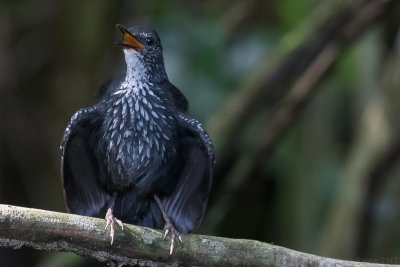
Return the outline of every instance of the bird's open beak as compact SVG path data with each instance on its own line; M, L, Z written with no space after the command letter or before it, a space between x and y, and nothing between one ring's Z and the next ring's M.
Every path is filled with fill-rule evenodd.
M117 24L116 27L122 32L123 36L123 43L116 43L119 45L126 46L124 47L132 48L136 50L142 49L145 46L140 42L130 33L128 29L126 29L123 25Z

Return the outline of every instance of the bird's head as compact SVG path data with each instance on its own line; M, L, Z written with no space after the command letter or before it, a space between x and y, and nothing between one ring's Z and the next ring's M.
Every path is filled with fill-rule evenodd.
M151 80L161 81L167 78L165 70L162 52L162 46L161 41L156 31L147 29L147 28L139 26L135 26L128 29L117 23L117 27L123 35L123 42L118 44L122 46L125 55L125 59L127 66L127 73L131 72L135 74Z

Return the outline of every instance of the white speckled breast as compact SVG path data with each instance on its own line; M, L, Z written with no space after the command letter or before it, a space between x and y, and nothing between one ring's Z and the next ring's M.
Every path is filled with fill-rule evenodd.
M107 111L103 130L104 134L102 140L105 147L106 156L105 160L110 164L106 164L115 184L120 184L124 186L129 186L148 172L156 170L163 162L166 163L176 154L175 146L169 146L172 140L176 140L175 119L172 114L168 111L168 100L161 89L148 82L144 82L139 75L127 75L126 80L122 83L120 87L105 104Z

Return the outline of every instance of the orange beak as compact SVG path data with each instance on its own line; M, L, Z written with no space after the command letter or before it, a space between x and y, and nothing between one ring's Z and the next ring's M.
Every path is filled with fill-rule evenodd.
M128 29L126 29L123 25L117 24L116 27L122 32L123 36L123 43L117 43L120 45L135 49L136 50L142 49L145 46L140 42L130 33Z

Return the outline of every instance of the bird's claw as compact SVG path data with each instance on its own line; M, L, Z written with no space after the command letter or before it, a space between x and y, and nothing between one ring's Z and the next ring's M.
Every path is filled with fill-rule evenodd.
M183 243L180 233L178 232L170 221L167 221L164 227L165 231L163 240L164 239L165 239L170 232L171 234L170 252L170 255L172 255L174 248L175 242L175 238L179 238L177 239L181 242L179 243Z
M122 221L114 217L114 216L111 209L108 209L107 213L105 217L106 223L105 230L109 227L110 229L111 245L113 244L115 231L114 226L114 221L120 226L123 231L123 225Z
M165 232L163 239L165 240L165 239L169 232L169 229L166 229Z

